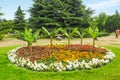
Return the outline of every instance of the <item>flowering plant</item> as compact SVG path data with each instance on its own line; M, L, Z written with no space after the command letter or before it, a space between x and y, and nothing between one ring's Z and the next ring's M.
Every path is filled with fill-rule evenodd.
M83 69L89 69L99 67L108 63L115 57L114 53L113 53L110 51L103 48L101 48L95 47L95 51L94 54L91 50L90 46L85 45L81 48L80 47L82 46L78 45L77 44L75 49L75 45L70 45L70 50L65 47L67 46L56 45L58 46L54 46L53 49L50 48L46 46L41 47L39 46L34 46L32 50L34 50L32 54L28 54L30 53L26 51L30 49L27 47L17 48L9 51L8 54L8 58L10 61L18 66L25 67L33 70L42 71L65 71ZM89 50L84 49L85 46ZM23 50L25 51L23 54Z

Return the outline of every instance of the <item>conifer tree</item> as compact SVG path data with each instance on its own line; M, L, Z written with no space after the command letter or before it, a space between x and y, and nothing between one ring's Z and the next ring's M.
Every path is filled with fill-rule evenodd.
M60 27L74 27L78 26L85 27L85 26L88 22L87 19L88 21L91 17L91 15L93 12L90 8L86 9L85 5L82 4L82 0L33 0L34 4L33 2L33 8L32 6L30 10L31 16L29 20L32 27L33 25L36 28L42 28L42 26L43 26L50 29Z
M13 30L18 30L23 31L26 23L24 11L23 13L23 9L22 11L20 5L17 9L17 11L15 13L14 22L14 26Z

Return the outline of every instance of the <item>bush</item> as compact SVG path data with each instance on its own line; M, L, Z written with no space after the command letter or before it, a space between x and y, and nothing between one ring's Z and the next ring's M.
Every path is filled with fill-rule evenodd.
M109 33L102 33L101 35L100 33L98 37L109 36L111 34Z
M5 35L0 35L0 40L2 40L4 36Z

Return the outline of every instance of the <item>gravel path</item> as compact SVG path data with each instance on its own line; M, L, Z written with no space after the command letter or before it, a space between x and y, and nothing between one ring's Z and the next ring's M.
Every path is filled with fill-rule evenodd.
M119 47L120 43L120 36L117 40L115 37L115 34L111 34L110 36L104 37L99 37L97 41L96 40L96 45L100 46L111 45L118 45ZM24 41L13 38L6 38L1 41L0 42L0 47L8 46L21 45L26 45L26 42ZM49 39L40 39L35 43L32 45L38 45L49 44ZM53 41L55 45L56 44L61 44L61 43L63 44L67 44L67 39L66 39L59 41L55 40ZM84 38L83 41L84 44L92 44L92 38ZM80 43L80 39L75 39L71 40L72 45L73 44L77 44Z

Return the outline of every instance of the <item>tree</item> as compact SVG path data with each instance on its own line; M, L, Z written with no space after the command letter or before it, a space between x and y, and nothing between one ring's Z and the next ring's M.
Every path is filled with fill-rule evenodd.
M85 5L83 5L81 0L33 0L34 3L33 6L30 10L31 16L29 20L31 24L31 26L34 26L36 28L42 28L42 26L46 27L48 30L48 28L50 29L62 27L64 28L70 26L68 27L73 27L77 26L82 27L87 27L88 25L88 20L90 20L91 16L91 15L93 12L90 8L86 9Z
M1 21L0 24L0 40L2 40L5 34L6 34L12 31L13 26L13 22L11 21Z
M106 27L106 31L109 32L115 32L116 29L120 29L120 14L117 10L116 13L108 17L107 21L106 22L106 26L105 24Z
M4 13L0 12L0 16L4 15L2 14ZM1 6L0 8L1 10Z
M52 49L53 45L53 40L56 35L57 35L58 31L58 29L55 29L52 31L51 32L46 29L47 28L42 27L43 31L43 33L44 33L48 36L50 37L50 45Z
M17 38L25 41L27 41L27 45L30 46L31 46L34 41L35 43L37 39L38 39L40 31L38 30L33 33L32 29L30 27L29 29L25 28L24 32L18 31L15 32L20 36Z
M39 28L43 28L41 27L43 26L47 28L52 28L59 27L60 26L59 21L58 23L55 19L57 18L57 14L60 13L55 9L59 8L58 9L60 8L62 4L61 5L59 0L48 0L50 1L46 0L33 0L34 3L32 8L30 10L31 14L30 21L29 19L31 26L35 26L33 27L37 29Z
M88 25L89 27L89 23L88 23L91 19L91 15L93 14L93 10L89 9L91 8L87 8L85 7L87 6L83 5L82 0L60 0L64 3L62 4L65 4L66 8L66 11L70 13L71 15L68 17L67 18L66 22L68 23L70 27L80 26L78 27L81 28L87 28Z
M96 22L99 29L99 31L101 31L105 30L106 32L106 24L108 17L109 16L104 13L100 13L98 17L94 17L94 21Z
M9 33L12 29L13 25L14 24L10 21L8 21L4 19L0 19L0 40L2 40L5 34ZM3 15L0 11L0 16L2 16Z
M25 13L23 13L23 9L22 11L20 5L17 9L17 11L15 13L14 23L15 27L12 29L15 30L23 31L26 25L26 20L24 19L25 17Z

